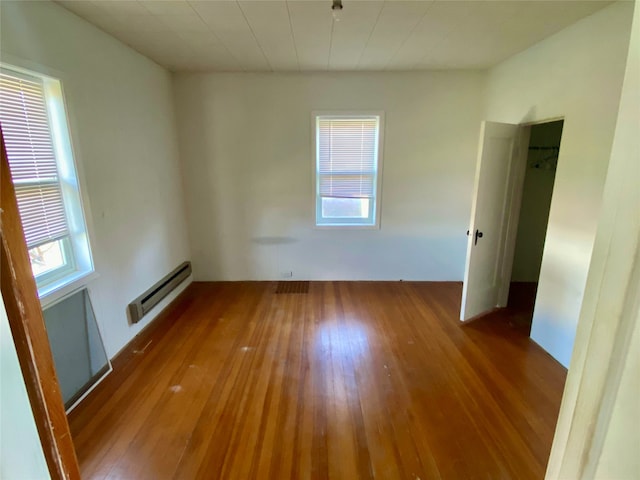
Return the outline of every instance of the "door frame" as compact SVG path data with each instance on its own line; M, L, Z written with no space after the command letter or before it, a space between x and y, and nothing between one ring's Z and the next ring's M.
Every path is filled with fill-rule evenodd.
M2 297L36 426L51 479L80 479L80 472L61 394L35 282L32 272L12 181L3 136L0 130L0 231L1 255L0 280Z
M518 144L520 150L518 155L514 155L512 167L514 175L510 178L511 200L509 212L507 219L507 231L504 250L502 258L502 282L499 297L498 307L502 308L507 306L517 239L517 232L520 219L520 212L527 166L528 152L531 130L532 126L561 121L565 122L565 116L557 116L549 118L520 124ZM560 151L557 157L560 158ZM561 139L560 148L562 144Z
M513 149L509 170L507 202L508 208L505 220L505 230L502 234L502 251L498 261L498 269L500 273L500 284L496 308L503 308L507 306L510 288L517 237L517 232L520 219L520 212L526 171L531 128L536 125L561 121L566 121L564 116L557 116L536 121L519 124L518 136ZM466 322L472 321L484 315L466 320Z

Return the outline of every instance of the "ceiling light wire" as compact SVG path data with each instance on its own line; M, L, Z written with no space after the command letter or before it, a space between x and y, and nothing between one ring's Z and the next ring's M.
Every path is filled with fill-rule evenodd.
M343 9L343 7L342 0L332 0L332 7L331 5L332 14L334 21L340 21L340 13Z

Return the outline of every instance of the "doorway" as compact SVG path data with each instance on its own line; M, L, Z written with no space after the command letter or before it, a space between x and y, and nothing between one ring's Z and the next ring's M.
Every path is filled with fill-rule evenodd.
M494 311L527 299L532 312L546 234L550 206L564 120L555 119L544 122L522 125L484 121L481 127L476 174L468 234L466 263L461 303L460 320L464 322L480 318ZM513 266L516 255L516 244L519 229L520 233L517 274L513 277ZM527 191L522 223L520 217L525 184L527 176ZM524 284L521 289L519 283L511 293L512 280ZM528 313L527 322L530 326L532 313ZM519 298L522 292L525 299ZM510 292L513 296L509 303Z
M510 284L508 306L511 310L519 312L517 327L529 335L530 331L547 229L564 121L558 120L530 126L529 144L527 151L522 191Z

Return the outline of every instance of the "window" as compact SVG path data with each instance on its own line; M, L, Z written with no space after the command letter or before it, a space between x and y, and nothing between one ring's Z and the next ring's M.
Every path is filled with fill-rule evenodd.
M0 121L31 264L41 297L74 281L93 271L77 176L72 154L60 81L52 78L2 65L0 69Z
M357 114L353 115L339 114L314 114L315 124L315 158L316 226L374 227L379 225L379 208L381 135L382 114Z

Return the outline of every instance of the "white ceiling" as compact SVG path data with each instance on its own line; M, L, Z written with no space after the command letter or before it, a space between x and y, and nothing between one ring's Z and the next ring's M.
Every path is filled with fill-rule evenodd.
M172 71L283 71L370 70L481 69L490 67L611 3L607 1L582 0L560 1L529 1L525 0L493 1L417 0L409 1L387 0L343 0L344 7L337 22L333 19L330 0L249 1L221 0L57 0L60 4Z

